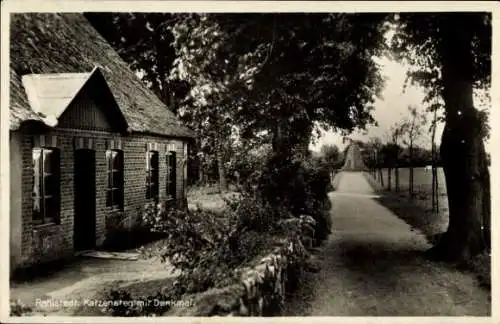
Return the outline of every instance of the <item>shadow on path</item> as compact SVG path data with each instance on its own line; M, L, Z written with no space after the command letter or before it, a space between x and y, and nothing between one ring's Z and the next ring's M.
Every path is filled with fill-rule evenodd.
M398 217L390 210L368 196L373 195L373 191L361 173L345 173L342 178L339 188L341 195L334 193L330 195L333 204L332 213L333 230L329 238L317 255L321 267L319 273L307 273L297 294L287 303L285 314L291 316L439 316L489 316L491 304L489 292L479 287L474 276L459 271L445 264L427 261L422 255L430 246L424 236Z
M415 204L411 204L405 196L402 197L393 193L387 193L375 198L375 201L387 208L398 217L405 221L407 223L413 228L420 231L427 239L431 245L435 243L446 229L447 223L447 217L445 220L443 216Z

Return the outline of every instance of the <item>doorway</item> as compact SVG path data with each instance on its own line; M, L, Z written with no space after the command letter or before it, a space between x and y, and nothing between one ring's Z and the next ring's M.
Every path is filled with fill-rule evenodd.
M75 150L74 177L74 247L75 251L89 250L95 248L96 236L96 170L95 151L88 149L80 149Z

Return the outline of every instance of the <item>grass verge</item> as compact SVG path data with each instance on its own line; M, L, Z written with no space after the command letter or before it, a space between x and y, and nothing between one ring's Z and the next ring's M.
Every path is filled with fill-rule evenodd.
M403 220L413 228L421 232L427 239L429 243L433 245L437 243L441 236L446 231L448 219L447 209L443 209L438 214L425 206L430 204L424 203L431 198L431 192L418 192L413 200L410 200L406 191L395 192L385 190L369 173L363 173L366 179L372 187L380 196L376 201L390 210L397 216ZM491 257L489 252L485 252L459 266L460 268L473 273L477 276L480 285L491 288Z

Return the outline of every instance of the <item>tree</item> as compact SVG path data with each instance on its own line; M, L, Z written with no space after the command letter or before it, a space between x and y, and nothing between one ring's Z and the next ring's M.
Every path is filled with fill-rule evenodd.
M380 183L381 181L381 186L384 187L384 185L381 166L380 162L380 158L381 150L383 146L382 140L378 137L370 137L369 142L368 140L367 146L372 153L373 151L374 157L373 155L374 165L374 176L379 178Z
M112 45L122 58L141 79L167 106L171 110L176 113L181 102L187 104L185 99L191 88L187 82L169 77L176 57L175 49L173 45L174 35L169 28L176 23L180 16L169 13L101 13L86 12L85 16L106 40ZM204 183L213 168L213 159L216 151L211 142L207 140L206 134L197 132L198 137L195 143L189 147L190 166L196 166L198 174L198 183ZM196 118L202 119L207 116L193 116L192 113L179 116L183 121L196 131L202 129ZM222 178L223 184L225 177L223 173Z
M403 133L403 125L400 123L396 123L391 129L389 135L390 141L389 150L391 167L395 168L394 169L395 177L395 191L398 192L399 190L399 164L401 148L400 143ZM389 168L389 173L391 171Z
M232 131L232 125L227 121L232 118L227 114L225 105L204 105L200 103L208 97L217 95L202 87L195 88L190 79L179 80L172 72L177 55L176 50L176 39L172 27L181 24L188 25L186 16L168 13L86 13L86 16L96 28L117 50L120 55L141 78L144 83L155 92L158 96L170 109L179 114L180 118L197 133L196 150L192 151L198 164L199 178L202 182L215 160L217 164L217 171L221 190L227 190L228 186L226 165ZM178 111L180 106L185 107L192 104L194 109Z
M429 89L428 100L435 98L442 98L444 103L445 117L445 124L441 142L440 152L444 170L449 204L449 226L442 238L430 251L430 255L441 259L456 260L466 260L482 251L490 245L490 182L483 139L486 128L486 115L475 108L473 99L474 89L488 89L491 82L491 13L404 13L394 16L397 27L392 46L397 58L405 61L413 68L409 73L409 79Z
M430 126L431 138L431 152L432 174L432 210L439 214L439 182L437 174L438 158L438 154L436 144L436 131L438 123L444 121L443 117L438 115L438 110L442 109L442 104L436 100L428 109L429 111L433 113L433 118Z
M224 107L223 111L229 115L244 139L263 133L272 144L274 152L286 156L291 156L293 149L308 146L315 123L328 128L337 128L350 131L356 128L362 128L372 121L370 104L381 89L382 80L371 57L381 52L383 40L382 33L385 19L383 15L317 14L209 14L205 15L188 15L173 28L177 57L174 70L176 76L200 89L211 92L211 96L192 98L196 102L204 101L204 107Z
M175 51L173 45L174 38L168 27L176 22L177 16L171 13L132 13L124 12L118 13L88 12L84 15L98 31L115 49L121 57L141 79L174 113L177 109L178 102L184 98L189 90L189 85L179 80L171 80L169 76L175 57Z
M389 142L384 144L380 150L382 158L381 158L383 165L387 168L388 172L388 183L387 188L390 192L392 189L392 170L396 167L398 163L398 159L400 148L398 145L393 142Z
M173 14L127 13L114 14L87 13L87 17L118 51L149 87L156 91L160 98L171 106L187 124L198 132L197 148L206 161L215 158L218 162L220 181L223 187L228 152L235 129L240 137L248 139L258 137L271 142L275 152L282 152L284 156L291 156L296 148L305 148L309 143L314 125L348 132L374 122L370 114L372 102L381 89L382 79L372 58L383 51L386 15L380 14Z
M328 167L330 171L338 167L339 162L340 158L340 152L337 146L335 145L331 145L325 144L321 146L320 151L321 157L323 161Z
M408 147L409 151L409 198L412 199L414 195L414 146L416 141L423 133L424 127L426 123L426 118L424 114L418 112L416 107L412 106L408 106L408 111L410 116L403 121L399 127L400 133L402 137L402 142Z

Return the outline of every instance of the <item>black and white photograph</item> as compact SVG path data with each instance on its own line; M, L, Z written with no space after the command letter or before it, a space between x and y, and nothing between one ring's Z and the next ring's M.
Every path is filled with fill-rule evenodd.
M169 317L288 317L312 319L316 317L451 317L483 318L481 323L494 323L492 291L493 207L494 182L492 156L496 139L493 106L498 105L498 67L493 62L498 12L496 2L428 2L417 7L409 2L346 2L340 7L333 1L219 1L177 2L177 8L164 2L119 1L78 3L47 1L47 5L2 1L2 149L1 153L2 223L2 280L5 323L39 318L78 319Z

